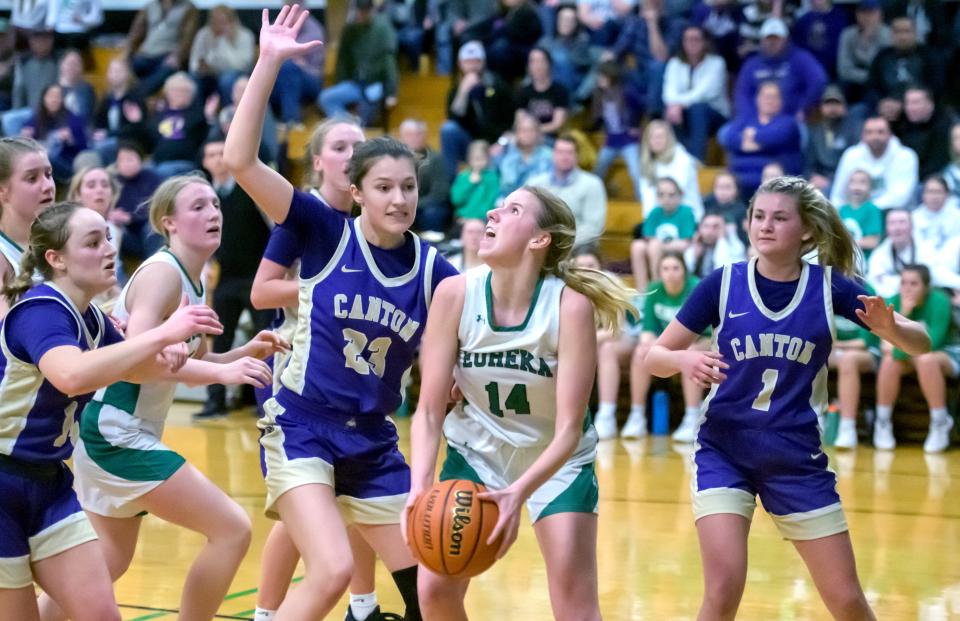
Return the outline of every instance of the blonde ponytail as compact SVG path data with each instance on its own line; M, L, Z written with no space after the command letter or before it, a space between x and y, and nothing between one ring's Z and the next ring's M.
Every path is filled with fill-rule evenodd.
M633 300L638 292L627 287L616 277L603 271L576 266L572 261L565 261L557 265L555 273L567 286L588 298L594 306L596 323L598 328L615 332L619 330L627 312L635 311Z
M756 198L762 194L780 194L793 197L797 204L797 210L810 235L810 239L801 246L801 255L816 249L818 256L818 262L822 265L828 265L847 276L858 276L858 248L839 215L838 211L820 191L808 181L800 177L783 176L771 179L761 185L751 199L748 211L748 222L751 217Z
M576 266L571 258L576 236L576 223L574 215L564 201L548 190L534 186L524 186L524 190L533 195L540 203L542 207L538 216L538 227L552 236L542 268L543 273L555 275L572 289L586 296L594 306L596 322L599 328L617 331L627 311L634 310L633 299L638 292L625 286L615 277L599 270Z

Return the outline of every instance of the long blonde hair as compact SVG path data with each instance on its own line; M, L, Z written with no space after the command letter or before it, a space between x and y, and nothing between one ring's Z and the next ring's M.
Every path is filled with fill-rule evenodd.
M192 184L203 184L212 187L208 180L201 173L195 172L170 178L165 181L158 187L149 200L149 220L153 230L164 237L166 243L170 243L169 234L163 224L163 218L174 215L177 197L183 189Z
M748 222L752 219L752 214L757 197L763 194L779 194L792 197L796 201L797 209L803 223L809 231L811 238L801 246L801 255L815 249L818 253L818 262L822 265L828 265L848 276L858 276L857 257L858 251L855 242L841 219L837 210L821 192L807 180L794 176L783 176L771 179L761 185L751 199L747 214Z
M2 291L11 306L28 290L33 286L33 277L35 272L39 272L45 280L51 280L53 276L53 269L45 258L47 250L61 251L70 237L69 222L74 213L82 207L78 204L70 202L61 202L45 210L36 218L31 226L29 244L21 259L19 275Z
M572 258L576 234L576 221L572 212L563 200L544 188L524 185L523 189L535 197L541 206L537 219L538 228L551 235L551 242L541 269L543 273L556 276L572 289L586 296L594 306L596 324L603 329L617 331L626 312L634 308L633 301L636 291L625 287L618 280L602 271L576 266Z
M658 163L669 163L674 159L677 142L676 136L670 124L661 120L651 120L644 130L640 146L640 166L641 176L651 183L655 182L657 178L656 168ZM656 129L663 129L667 136L667 145L661 153L654 154L649 145L651 132Z

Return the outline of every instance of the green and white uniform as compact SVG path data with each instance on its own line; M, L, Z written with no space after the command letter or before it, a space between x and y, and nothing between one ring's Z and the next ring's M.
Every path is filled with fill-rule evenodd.
M459 351L454 376L465 402L446 417L443 430L449 445L440 479L466 479L481 483L492 489L503 489L519 478L541 454L554 436L557 405L556 396L561 294L565 285L562 280L549 275L538 282L527 316L520 326L500 327L494 322L489 267L482 266L466 271L464 307L458 331ZM532 521L557 513L568 512L596 513L599 491L594 470L597 435L588 413L581 439L573 455L554 475L529 497L527 507Z
M168 411L174 399L177 382L157 382L139 385L127 382L119 382L98 391L81 416L80 439L74 453L75 489L83 509L101 515L118 518L135 516L143 512L137 500L171 477L185 462L184 458L163 444L161 440ZM190 304L204 304L203 284L194 284L180 262L169 250L163 249L144 261L128 282L121 293L113 313L118 320L126 321L130 315L125 301L128 289L145 266L160 263L171 265L180 273L183 294L187 294ZM190 355L194 355L201 345L201 337L197 334L188 341Z

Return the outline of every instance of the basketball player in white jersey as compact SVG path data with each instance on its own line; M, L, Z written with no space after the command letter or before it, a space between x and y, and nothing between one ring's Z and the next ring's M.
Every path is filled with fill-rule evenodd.
M507 196L502 206L490 212L478 255L487 263L438 285L421 349L422 385L412 431L412 483L407 509L432 485L442 429L448 445L440 479L469 479L489 487L485 496L499 504L500 516L490 541L503 537L498 556L502 556L516 539L522 504L526 505L545 559L553 609L579 619L600 620L597 585L596 541L598 489L594 469L597 435L586 410L596 368L596 315L602 326L615 329L626 310L631 307L631 293L600 271L575 267L570 259L575 237L575 218L564 202L542 188L524 187ZM437 575L421 567L418 592L425 619L466 620L463 602L469 580ZM464 405L447 415L446 406L452 377L464 395Z

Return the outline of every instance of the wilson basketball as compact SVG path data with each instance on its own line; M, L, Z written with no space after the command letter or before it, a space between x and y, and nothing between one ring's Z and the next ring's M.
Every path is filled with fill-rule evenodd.
M439 574L464 578L478 575L493 565L501 539L491 545L486 543L498 519L499 513L497 505L491 501L482 501L476 496L485 490L485 486L464 480L447 480L436 484L418 500L411 513L407 526L408 540L414 554L431 570Z

